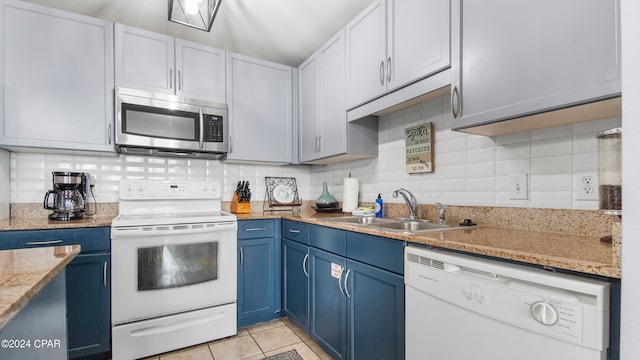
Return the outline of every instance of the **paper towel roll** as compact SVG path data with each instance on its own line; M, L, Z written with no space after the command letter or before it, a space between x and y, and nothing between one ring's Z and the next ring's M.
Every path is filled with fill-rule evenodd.
M359 190L359 180L356 178L344 178L343 185L343 191L342 212L352 212L358 208Z

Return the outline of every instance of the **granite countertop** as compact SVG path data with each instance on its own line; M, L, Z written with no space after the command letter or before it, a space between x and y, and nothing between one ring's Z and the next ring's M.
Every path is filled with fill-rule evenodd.
M66 265L80 253L80 245L47 247L0 251L0 328L2 328L48 284L58 274L64 269Z
M26 218L18 218L4 219L0 220L0 231L5 230L23 230L46 229L76 228L89 227L109 227L114 217L112 216L107 216L85 217L81 219L64 221L48 220L46 216L42 217Z
M336 222L326 221L326 217L336 217L324 214L306 215L300 216L282 216L287 219L391 238L408 242L462 251L561 269L615 278L621 278L621 272L619 254L619 242L615 245L602 243L599 236L573 235L569 234L510 229L485 226L480 226L468 229L424 233L412 235L357 225Z

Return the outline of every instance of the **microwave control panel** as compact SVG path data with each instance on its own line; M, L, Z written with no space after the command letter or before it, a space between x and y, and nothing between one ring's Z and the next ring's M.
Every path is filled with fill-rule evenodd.
M223 116L204 115L204 121L203 138L204 142L224 142Z

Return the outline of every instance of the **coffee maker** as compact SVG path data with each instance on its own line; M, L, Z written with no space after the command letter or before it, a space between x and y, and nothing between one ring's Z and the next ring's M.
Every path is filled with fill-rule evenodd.
M78 172L67 172L57 171L52 173L53 190L47 191L44 198L44 208L53 211L48 217L49 220L70 220L82 218L86 210L86 205L88 189L88 180L89 174ZM50 195L53 195L52 202L53 206L49 204Z

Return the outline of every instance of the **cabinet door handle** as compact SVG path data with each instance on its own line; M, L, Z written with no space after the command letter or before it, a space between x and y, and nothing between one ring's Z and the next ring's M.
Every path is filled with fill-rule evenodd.
M300 232L300 230L290 229L289 231L290 233L299 234Z
M103 287L106 288L107 286L107 272L108 266L107 261L104 261L103 266Z
M342 283L341 283L343 272L344 274L344 268L342 268L340 274L340 275L338 279L338 283L340 291L343 295L346 295L342 287Z
M264 231L267 229L265 228L249 228L244 230L247 232L260 231Z
M318 152L322 152L322 136L320 136L322 135L318 136Z
M110 123L109 122L107 131L108 139L108 143L110 146L111 142L111 132L112 124Z
M387 82L390 83L391 81L391 57L389 57L387 61Z
M181 91L182 87L182 81L181 72L179 69L177 72L178 78L177 82L178 90Z
M170 84L169 88L172 89L173 89L173 69L169 69L169 78Z
M459 105L460 103L459 98L459 94L457 86L454 86L454 88L451 95L451 108L452 114L454 119L457 119L459 114Z
M347 284L349 275L351 271L352 270L348 269L346 275L345 274L344 285L345 295L349 298L351 297L350 292L349 294Z
M229 153L232 153L232 136L229 136Z
M309 275L309 273L306 266L308 262L309 256L308 254L305 254L305 256L303 260L302 267L304 273L307 278Z
M243 249L241 246L240 251L240 256L239 267L242 268L243 266Z
M384 85L384 59L381 63L380 68L380 81L381 85Z
M49 245L58 244L63 242L63 240L52 240L48 241L41 241L31 242L27 242L26 245L30 246Z

